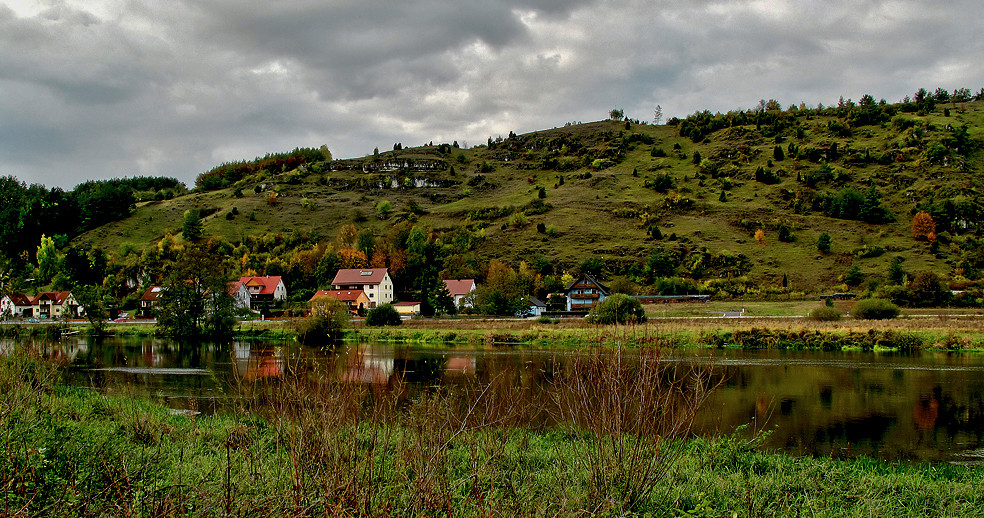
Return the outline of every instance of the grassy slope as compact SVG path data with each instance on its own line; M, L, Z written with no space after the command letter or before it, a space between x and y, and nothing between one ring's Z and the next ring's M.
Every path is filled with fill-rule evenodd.
M655 243L647 240L642 219L613 217L612 210L629 207L643 212L659 206L668 197L643 186L646 178L662 172L673 176L678 192L695 200L695 207L685 211L660 210L656 222L667 236L671 233L713 252L724 250L751 256L755 265L749 276L760 282L778 283L785 273L793 289L812 290L841 289L837 279L854 262L864 273L883 277L893 256L904 256L906 271L952 272L953 266L929 253L926 244L912 240L909 226L915 203L934 192L977 193L978 174L957 172L955 168L914 163L854 166L834 161L834 167L850 176L849 182L821 186L818 191L835 191L848 184L862 190L872 181L881 192L883 202L899 217L895 223L880 225L828 218L818 213L797 215L782 191L802 189L795 176L816 171L819 165L805 160L776 162L773 170L786 170L782 183L772 186L753 181L756 167L767 167L775 143L750 127L721 129L700 145L678 135L674 126L633 125L627 133L646 133L670 156L654 159L647 144L632 145L621 164L597 172L584 168L563 173L536 169L544 152L516 153L506 162L501 148L491 151L483 145L442 157L434 146L386 152L382 156L446 158L456 172L418 173L417 178L452 180L460 184L444 188L377 189L357 185L361 179L401 180L401 173L374 175L353 170L322 173L285 173L242 180L243 197L234 197L232 188L141 205L130 218L91 231L79 239L115 251L126 242L141 249L168 233L179 234L183 212L190 207L218 209L205 220L205 233L236 242L247 234L309 232L314 239L332 239L340 226L367 217L356 226L372 228L377 236L384 235L395 219L374 218L374 205L383 199L392 202L397 216L413 201L430 212L419 220L430 228L445 229L468 224L463 215L480 208L524 205L536 198L538 184L545 187L552 211L528 217L525 227L507 226L508 216L490 222L477 254L485 259L527 260L538 252L568 269L588 257L601 256L610 266L643 260ZM868 148L877 153L894 148L900 134L889 125L857 127L850 138L836 137L825 129L830 117L798 118L806 131L804 139L788 138L801 148L826 146L836 141L841 150ZM930 141L941 137L945 124L968 125L975 141L984 138L984 103L966 103L966 111L943 117L943 104L928 116L903 115L935 126L923 139ZM603 147L599 133L624 131L624 123L604 121L536 132L522 137L547 139L565 134L581 137L588 147ZM732 169L733 188L728 191L728 202L719 202L720 185L709 177L701 187L694 177L697 169L690 159L694 150ZM782 243L768 230L764 247L753 240L752 231L735 225L742 218L767 225L781 221L794 228L795 243ZM855 260L849 252L865 244L883 246L890 252L878 258ZM467 183L486 160L496 168L486 176L495 188L470 187ZM833 237L833 254L819 255L814 243L823 230ZM748 146L747 158L729 161L719 157L742 145ZM535 231L538 222L557 228L558 237L548 237ZM970 159L972 172L982 165L979 152ZM266 202L272 189L280 192L276 205ZM235 206L240 215L230 221L224 217ZM672 149L678 143L686 159ZM301 207L304 197L314 208ZM577 178L590 170L591 178ZM455 160L460 152L466 163Z

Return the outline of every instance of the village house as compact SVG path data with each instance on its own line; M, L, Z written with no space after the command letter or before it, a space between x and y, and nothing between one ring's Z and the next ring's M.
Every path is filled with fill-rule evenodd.
M408 316L419 315L421 312L421 302L406 301L408 302L399 302L393 304L394 309L402 316Z
M22 318L32 316L32 304L31 298L21 293L11 293L0 298L0 318L4 319L15 318Z
M453 299L455 307L461 308L466 307L472 307L472 304L466 300L467 295L476 290L476 282L472 279L462 279L460 280L448 279L443 281L447 288L449 293Z
M343 269L338 271L333 279L331 289L336 290L362 290L369 299L369 309L374 308L382 304L391 303L394 299L394 286L386 268L374 268L372 269Z
M76 318L82 315L81 308L70 291L63 291L61 292L42 292L37 294L31 301L33 318L49 318L53 319L64 318Z
M566 287L563 293L567 298L567 311L589 311L594 308L597 304L606 299L610 294L609 288L589 274L585 273Z
M535 297L528 297L528 308L527 315L535 317L540 317L547 309L546 303Z
M236 300L238 306L253 310L269 309L279 302L285 301L287 297L287 291L281 276L250 276L242 277L230 287L230 293Z
M140 308L139 313L141 318L152 318L157 307L162 293L162 286L152 286L146 290L139 300L140 304Z
M316 292L314 296L309 300L312 301L321 297L329 297L334 298L346 304L353 314L358 314L369 308L370 301L363 290L321 290Z

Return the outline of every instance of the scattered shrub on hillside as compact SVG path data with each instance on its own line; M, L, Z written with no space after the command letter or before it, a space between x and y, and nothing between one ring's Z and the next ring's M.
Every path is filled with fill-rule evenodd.
M831 236L826 232L822 232L818 238L816 245L818 251L825 254L831 252Z
M384 304L370 310L366 316L365 325L370 326L398 326L402 324L400 316L392 304Z
M792 233L788 226L781 224L778 230L778 241L783 242L790 243L795 241L795 237Z
M871 298L869 299L863 299L856 302L850 311L850 315L856 319L873 320L892 319L897 317L900 313L900 308L890 301L885 299Z
M671 175L665 173L656 175L654 178L645 182L645 186L659 192L666 192L675 188L675 183Z
M814 308L809 315L811 319L818 321L839 321L842 317L842 312L832 307L823 306L825 307Z
M852 253L855 257L860 258L871 258L878 257L882 255L886 252L886 249L880 246L874 245L863 245L862 247L855 249Z
M647 318L640 302L636 299L627 295L621 294L614 294L595 306L587 318L589 322L601 324L614 324L637 323L645 322Z

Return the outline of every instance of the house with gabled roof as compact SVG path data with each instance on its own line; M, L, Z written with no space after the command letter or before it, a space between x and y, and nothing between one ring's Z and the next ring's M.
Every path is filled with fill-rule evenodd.
M152 318L157 307L163 291L162 286L150 286L144 293L139 300L140 306L140 316L144 318Z
M547 304L536 297L530 296L527 301L529 309L528 308L527 314L534 317L538 317L542 316L547 309Z
M369 269L343 269L338 271L333 279L331 289L336 290L362 290L370 300L368 308L374 308L380 305L393 302L394 298L394 287L387 268L371 268Z
M411 301L404 301L402 302L394 303L393 306L397 313L403 316L408 316L419 315L421 312L421 302Z
M353 314L357 314L362 310L369 309L370 300L363 290L318 290L310 300L313 301L321 297L329 297L334 298L346 304Z
M0 319L18 318L29 317L32 315L32 309L31 298L22 293L10 293L0 298Z
M589 311L594 308L597 304L606 299L610 294L608 287L589 274L585 273L569 284L565 289L563 293L567 298L567 311Z
M477 287L474 279L446 279L444 281L449 293L453 299L455 307L471 307L471 303L466 301L467 295L474 291Z
M253 310L271 307L278 302L286 301L287 291L281 276L248 276L241 278L230 286L230 294L236 299L239 306Z
M34 318L78 318L82 313L81 308L70 291L63 291L61 292L40 292L31 300L32 312Z

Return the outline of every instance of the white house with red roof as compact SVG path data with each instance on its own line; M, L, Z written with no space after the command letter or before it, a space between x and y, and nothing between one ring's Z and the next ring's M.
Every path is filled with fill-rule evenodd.
M251 276L242 277L230 287L230 292L237 301L239 305L248 309L258 309L264 307L268 308L278 301L285 301L287 297L287 292L281 276Z
M372 268L368 269L343 269L338 271L332 282L332 290L362 290L370 300L369 308L373 308L383 304L390 303L394 300L394 287L387 268Z
M32 299L22 293L10 293L0 298L0 318L5 319L19 317L30 317L32 314Z
M369 309L370 300L363 290L318 290L310 300L313 301L320 297L329 297L334 298L346 304L352 313L358 313L360 309Z
M442 282L444 282L452 298L456 307L471 307L471 303L465 302L465 297L476 289L476 284L474 279L463 279L457 280L451 279L447 279Z

